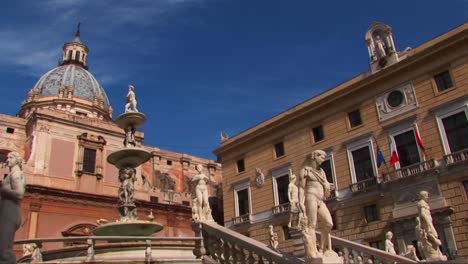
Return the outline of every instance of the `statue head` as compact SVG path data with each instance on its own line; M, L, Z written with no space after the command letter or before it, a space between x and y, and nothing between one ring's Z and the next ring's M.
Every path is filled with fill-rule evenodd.
M419 195L419 199L422 200L426 201L427 203L429 196L428 192L423 190L424 191L420 191Z
M322 164L324 162L326 155L325 151L321 150L316 150L311 153L311 158L312 162L315 162L318 166Z
M132 85L128 85L129 92L130 91L134 91L134 86Z
M295 174L291 173L290 176L290 181L293 182L296 180L297 176Z
M196 170L200 173L201 173L203 169L203 165L201 164L197 164L196 166Z
M7 154L7 158L6 162L8 167L11 168L17 165L22 169L22 163L24 162L22 156L17 152L10 152Z
M391 240L393 236L393 233L390 231L388 231L385 236L387 238L385 239Z

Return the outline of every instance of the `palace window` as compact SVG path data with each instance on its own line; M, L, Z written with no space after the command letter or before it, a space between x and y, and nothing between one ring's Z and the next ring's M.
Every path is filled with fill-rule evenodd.
M441 92L453 87L453 82L451 78L450 73L447 69L446 71L440 73L434 76L434 79L436 83L438 91Z
M277 158L281 157L285 155L284 143L282 142L280 142L274 145L275 153L275 157Z
M348 119L350 127L353 128L362 124L362 121L359 109L352 111L348 113Z
M239 161L238 159L236 163L237 167L237 172L240 173L245 171L245 166L244 159L239 159Z
M13 134L15 130L14 128L8 127L6 129L6 133Z
M324 135L323 126L321 125L316 127L315 127L312 129L314 141L316 143L322 141L324 139Z
M348 145L348 156L350 164L352 178L352 182L354 183L369 179L377 175L376 171L372 145L370 139L367 138L353 143Z
M249 215L250 213L250 187L248 186L246 187L240 188L235 190L235 195L236 217L238 216Z
M96 149L84 148L83 163L83 172L88 173L94 174L95 173L96 157Z
M396 146L399 158L400 167L405 167L417 163L421 162L419 150L416 141L414 130L415 129L411 128L401 133L392 135Z
M374 203L373 205L365 206L364 209L365 216L367 223L380 220L379 219L379 215L377 207Z
M101 136L97 136L86 133L83 133L77 137L79 141L79 148L78 157L76 160L76 175L80 176L84 173L91 174L95 175L98 179L102 179L102 171L104 159L103 158L103 150L106 143L105 139Z
M446 107L436 111L436 119L437 123L444 149L445 154L449 154L455 152L468 148L468 112L467 101L459 101L457 102L452 102Z
M171 166L172 166L172 160L166 160L166 165Z
M463 184L465 193L465 197L467 197L468 199L468 180L464 180L466 181L463 181Z
M369 242L369 245L374 248L382 250L386 250L385 249L384 241L381 240L377 241Z
M274 199L275 205L278 205L285 204L289 203L288 194L289 176L290 178L289 171L289 166L288 166L272 170L273 187L274 195Z
M324 171L326 175L327 181L331 183L335 183L335 178L333 157L332 155L328 155L325 160L321 165L321 167Z

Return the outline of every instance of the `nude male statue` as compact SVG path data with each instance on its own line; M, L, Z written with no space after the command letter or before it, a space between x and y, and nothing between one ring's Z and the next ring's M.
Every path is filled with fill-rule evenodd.
M136 109L137 104L136 97L134 90L134 86L130 85L128 87L128 93L126 97L126 100L127 102L125 106L125 112L138 112L137 107Z
M306 250L306 258L316 258L321 256L337 256L337 254L332 250L330 233L333 226L332 216L323 200L330 195L330 183L327 181L325 173L320 166L324 161L326 156L325 152L321 150L317 150L312 153L310 159L310 166L303 167L300 174L300 178L299 201L302 203L300 208L305 208L305 213L304 220L306 224L304 231L305 235L304 239L307 240L308 247ZM317 251L316 244L316 230L322 231L320 246L320 252ZM320 222L320 226L316 225Z

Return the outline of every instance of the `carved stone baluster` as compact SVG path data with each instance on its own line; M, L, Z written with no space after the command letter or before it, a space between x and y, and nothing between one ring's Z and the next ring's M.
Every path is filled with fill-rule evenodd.
M250 264L254 264L255 262L255 257L253 255L253 251L249 251L249 255L247 259L247 263Z
M224 263L230 263L231 251L230 247L228 242L225 241L223 248L224 252L223 251L224 259Z
M224 247L224 240L220 238L216 244L215 253L217 257L218 262L222 263L220 264L224 264L226 263L224 259L223 251Z
M232 244L232 256L233 262L231 262L235 264L239 263L239 255L237 251L238 251L237 245L236 244Z
M42 243L36 243L38 244L34 244L33 247L34 249L32 254L31 263L35 263L42 262L43 260L41 251L42 245Z
M204 246L204 243L202 235L202 223L198 222L194 222L192 225L192 229L194 232L196 237L202 238L201 239L196 241L195 248L193 251L194 255L199 259L201 258L206 254L206 250Z
M93 239L89 238L86 241L88 246L87 251L86 261L90 261L94 259L94 255L95 253L94 249L95 241Z
M146 245L145 256L145 260L147 263L151 263L152 259L152 255L151 240L146 240Z
M244 250L244 249L238 246L237 248L237 252L239 263L245 263L246 257Z
M264 264L263 258L260 254L258 257L259 259L258 260L258 264Z
M349 262L349 252L348 248L345 247L342 249L343 253L344 264L348 264Z

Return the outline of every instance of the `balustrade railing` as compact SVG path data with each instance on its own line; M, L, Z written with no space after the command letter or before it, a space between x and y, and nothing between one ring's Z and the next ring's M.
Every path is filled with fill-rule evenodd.
M332 236L332 244L335 249L337 249L339 255L343 257L344 264L359 263L364 263L369 264L376 263L417 263L419 262L399 255L387 253L387 252L351 241L334 236Z
M250 214L246 214L239 216L232 219L233 224L236 225L246 223L250 223Z
M73 250L83 252L77 255L84 255L86 261L94 261L96 253L96 242L101 242L99 246L104 247L108 246L111 247L116 244L103 244L102 242L110 242L108 243L119 242L145 242L140 245L145 248L145 253L144 257L145 261L151 262L151 251L153 244L159 244L182 241L198 243L201 239L200 237L158 237L124 236L82 236L78 237L41 238L22 240L15 241L14 244L19 245L30 245L31 250L20 259L20 262L25 262L36 263L49 260L45 257L45 252L42 252L42 248L43 244L60 242L64 243L83 242L87 245L73 247ZM123 248L125 245L119 245L119 248ZM134 248L134 244L127 245ZM180 245L176 244L174 245L180 247ZM61 263L66 263L62 261Z
M193 251L197 257L207 259L213 263L230 264L244 263L251 264L257 263L260 264L266 263L289 264L295 264L304 263L304 261L291 255L286 254L267 246L260 242L240 234L236 232L212 222L197 222L192 225L195 233L203 237L202 243L197 243L197 248Z
M273 215L276 215L289 212L290 210L290 204L288 203L285 203L278 205L272 208L272 211Z
M421 162L413 165L407 166L391 172L382 175L385 182L387 182L395 180L402 178L414 176L427 171L435 168L438 166L438 162L436 160L432 159L430 160Z
M356 183L351 184L350 187L351 192L355 192L364 191L373 186L376 186L378 183L378 179L375 177L371 177L371 178L359 181Z
M445 165L450 166L467 161L468 159L468 149L465 149L460 151L454 152L444 156Z

